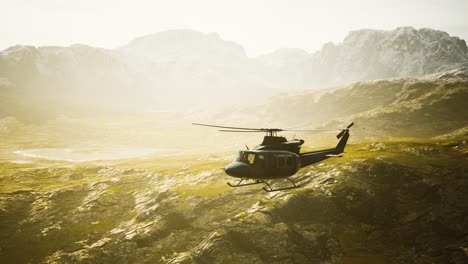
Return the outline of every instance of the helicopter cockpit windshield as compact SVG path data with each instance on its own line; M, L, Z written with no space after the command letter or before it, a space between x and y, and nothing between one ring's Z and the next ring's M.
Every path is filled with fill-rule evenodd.
M241 162L250 165L259 165L260 163L263 164L264 162L264 155L248 151L239 151L234 160L235 161Z
M250 152L246 151L239 151L234 160L235 161L236 161L248 164L253 164L253 163L255 160L255 153Z

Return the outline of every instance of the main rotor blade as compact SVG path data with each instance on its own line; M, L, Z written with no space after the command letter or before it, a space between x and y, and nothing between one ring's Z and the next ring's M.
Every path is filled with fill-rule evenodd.
M284 130L282 131L332 131L343 130L341 129L286 129Z
M266 131L256 130L219 130L217 131L226 132L264 132Z
M345 130L349 130L354 124L354 122L353 122L350 124L345 128L329 129L286 129L282 131L334 131L341 130L342 133Z
M265 129L255 128L249 128L233 127L223 126L213 125L197 123L192 123L192 125L204 126L209 127L224 128L229 129L246 130L258 131L262 131Z
M291 127L286 128L286 130L299 128L302 127L310 125L316 123L314 122L309 122L307 123L306 123L299 125Z

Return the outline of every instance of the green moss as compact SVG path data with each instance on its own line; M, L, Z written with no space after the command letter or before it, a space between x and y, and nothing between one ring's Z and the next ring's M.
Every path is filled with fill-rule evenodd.
M341 246L346 250L344 251L349 251L355 248L359 248L362 244L366 242L368 235L367 233L362 231L354 226L345 225L343 226L338 226L335 231L337 237L339 241Z
M118 223L118 219L108 220L110 219L103 219L98 221L92 222L81 222L78 224L78 228L79 232L89 233L98 232L96 231L104 232L108 231L114 228L114 226Z
M131 210L131 211L127 213L127 217L125 218L130 219L134 218L138 215L138 211L136 210Z
M311 187L303 187L305 188L300 188L291 190L291 193L296 194L311 194L315 192L315 188Z
M231 189L226 183L222 182L216 182L214 183L207 183L195 185L185 185L176 187L174 190L177 193L183 198L191 196L202 197L209 197L221 194L227 192L231 191Z
M263 205L265 205L269 207L275 207L275 206L277 202L277 200L273 199L261 199L260 202Z
M246 217L247 216L247 212L245 211L243 211L239 213L236 215L236 218L240 219Z
M386 264L391 263L384 255L370 254L362 254L360 255L352 255L344 256L339 260L338 264Z

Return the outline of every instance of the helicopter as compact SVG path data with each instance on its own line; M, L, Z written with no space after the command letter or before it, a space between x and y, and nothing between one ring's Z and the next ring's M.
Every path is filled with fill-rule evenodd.
M192 123L192 125L220 128L220 132L242 132L247 133L264 132L266 133L261 144L255 147L251 150L246 146L248 150L242 150L238 152L233 161L224 168L225 173L230 176L241 179L236 184L226 183L232 187L239 187L257 184L264 184L263 190L267 192L271 192L299 188L300 186L295 183L290 177L297 173L300 169L323 160L334 157L341 157L350 135L349 130L354 124L354 122L344 128L338 129L323 129L303 130L291 129L269 128L253 128L222 126L197 123ZM299 139L288 140L282 136L277 136L278 132L287 131L331 131L341 130L336 137L339 141L336 147L322 150L300 153L300 149L305 140ZM285 179L291 182L291 186L274 189L266 180L271 179Z

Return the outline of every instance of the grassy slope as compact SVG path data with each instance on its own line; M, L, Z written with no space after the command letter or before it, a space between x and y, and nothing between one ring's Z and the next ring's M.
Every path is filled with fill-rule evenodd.
M466 81L454 80L443 80L445 81L420 82L406 83L403 87L403 89L392 103L349 116L336 122L331 122L327 125L333 127L340 123L353 121L362 126L373 130L366 133L375 137L384 138L389 135L400 137L431 137L447 133L455 129L468 125L468 111L466 111L465 103L468 99L468 85Z
M5 263L13 262L42 261L50 263L84 262L140 262L145 263L206 261L249 262L328 261L336 263L395 263L400 258L403 263L422 260L446 262L460 257L460 248L468 248L464 240L468 213L463 205L468 203L466 192L467 146L463 136L455 139L421 140L398 140L350 145L344 158L330 160L304 169L294 177L304 186L295 191L266 194L257 186L235 189L230 188L224 183L228 179L220 169L229 161L231 153L208 156L201 155L84 163L76 164L38 160L31 164L1 163L0 200L0 226L2 231L0 258Z

